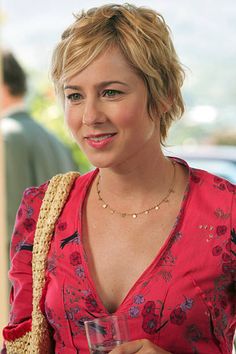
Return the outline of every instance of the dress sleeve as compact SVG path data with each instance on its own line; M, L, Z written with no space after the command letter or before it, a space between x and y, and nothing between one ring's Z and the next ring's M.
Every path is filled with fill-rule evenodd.
M232 300L233 307L231 311L234 319L232 324L234 331L236 328L236 185L233 196L233 198L232 217L231 224L231 230L230 247L231 261L231 265L230 269L232 277L232 282L229 291L229 295Z
M225 332L229 336L230 340L229 345L232 345L232 337L234 336L236 327L236 186L232 186L235 188L231 188L232 196L232 202L230 228L230 237L226 245L226 252L222 256L223 262L222 266L223 274L223 280L225 276L226 281L226 287L223 287L226 297L222 296L220 303L221 307L225 308L225 318L222 318L222 322L226 328Z
M10 296L10 302L11 306L9 322L7 326L3 330L3 339L10 341L16 339L22 336L27 332L31 330L32 295L32 255L33 243L37 220L42 202L47 187L46 183L37 188L30 188L25 191L19 208L17 214L11 242L11 247L10 256L11 264L9 274L9 279L12 285Z

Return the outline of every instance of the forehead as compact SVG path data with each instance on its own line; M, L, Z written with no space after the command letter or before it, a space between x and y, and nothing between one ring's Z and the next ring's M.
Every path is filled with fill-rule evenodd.
M99 55L88 65L81 71L80 71L73 76L66 80L66 83L72 83L78 80L83 81L87 81L93 79L94 81L105 80L113 80L122 78L126 78L128 81L132 77L137 75L119 48L113 47L108 49L103 53Z

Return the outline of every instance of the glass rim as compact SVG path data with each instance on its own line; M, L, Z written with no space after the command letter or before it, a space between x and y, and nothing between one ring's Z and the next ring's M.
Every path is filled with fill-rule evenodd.
M121 314L115 315L117 314L110 314L112 315L108 315L94 318L94 319L85 320L84 323L84 324L88 323L87 324L95 322L104 321L108 321L114 319L118 319L116 320L123 319L127 319L127 315L125 314Z

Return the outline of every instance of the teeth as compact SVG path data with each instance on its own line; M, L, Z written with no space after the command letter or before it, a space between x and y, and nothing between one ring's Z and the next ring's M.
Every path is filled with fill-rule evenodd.
M98 142L108 138L112 136L112 134L109 134L105 135L97 137L90 137L90 140L97 141Z

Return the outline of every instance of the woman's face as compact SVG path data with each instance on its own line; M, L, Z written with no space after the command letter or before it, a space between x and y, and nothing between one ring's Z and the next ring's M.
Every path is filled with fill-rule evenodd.
M132 69L118 48L113 48L101 55L82 71L66 81L64 86L65 98L65 118L71 132L79 145L93 165L99 167L113 167L125 164L145 158L150 154L152 155L154 150L159 144L159 128L158 119L151 120L147 110L147 90L143 81Z

